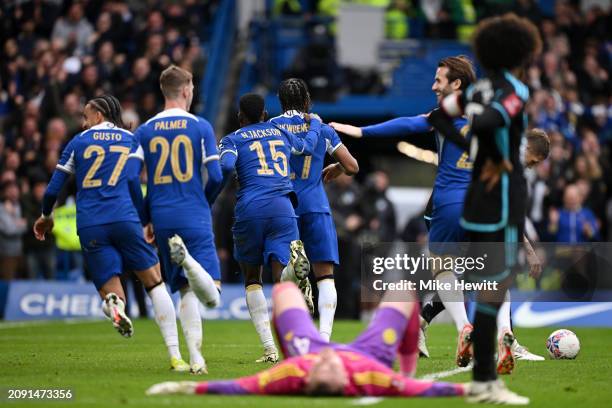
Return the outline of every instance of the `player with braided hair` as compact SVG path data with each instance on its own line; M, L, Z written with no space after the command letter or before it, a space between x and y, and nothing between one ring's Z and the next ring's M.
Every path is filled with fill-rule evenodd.
M122 109L120 103L117 98L112 95L107 94L93 99L89 103L90 105L101 113L108 121L112 123L116 126L122 128L127 128L123 122L122 117Z
M353 175L359 171L358 163L341 141L334 129L324 123L321 127L321 139L312 155L291 156L290 160L291 174L294 189L298 197L298 205L296 212L300 237L304 247L306 255L313 265L313 269L318 288L319 330L323 339L330 340L337 301L337 295L334 282L334 265L339 263L336 231L330 207L323 183L343 173ZM278 95L284 114L269 120L275 125L303 138L309 130L310 126L304 116L310 112L311 100L307 85L302 79L290 78L280 84ZM297 282L312 313L314 309L307 272L305 276L299 275L288 266L283 272L281 280ZM333 157L337 162L323 169L326 153Z
M179 351L175 309L161 276L159 261L153 247L145 242L140 218L135 206L135 202L142 202L138 169L139 161L134 159L134 135L124 128L121 118L121 106L118 100L109 94L89 100L84 109L84 131L76 135L65 148L53 174L44 196L41 217L35 222L34 233L37 239L44 240L46 235L53 227L52 209L59 193L71 175L75 175L77 186L77 228L86 266L92 275L94 284L103 300L103 310L119 333L125 337L131 337L134 332L132 323L125 313L125 296L119 277L124 270L133 270L145 287L152 301L156 318L172 361L182 361Z

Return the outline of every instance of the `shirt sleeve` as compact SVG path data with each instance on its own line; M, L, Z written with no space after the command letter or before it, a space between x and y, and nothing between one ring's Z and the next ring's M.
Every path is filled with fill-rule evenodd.
M202 163L205 164L211 161L218 160L220 157L217 149L216 140L215 134L213 129L209 122L201 118L199 121L201 133Z
M234 142L229 135L221 139L219 146L218 153L219 151L219 158L223 158L224 155L228 153L237 157L238 156L238 152L236 144Z
M211 381L198 384L195 390L195 394L220 394L227 395L248 394L271 395L297 395L304 394L306 371L297 365L290 361L284 361L272 367L251 376L231 380Z
M467 92L465 104L465 113L470 123L471 130L476 134L481 134L487 132L491 132L497 128L510 125L511 121L522 112L524 105L524 101L518 96L514 90L508 89L502 89L494 90L488 80L481 80L478 87L471 87ZM478 89L473 92L472 89Z
M432 127L428 122L426 115L417 115L419 116L405 117L401 117L377 124L360 128L362 129L363 137L400 137L408 134L421 133L425 133L430 131Z
M133 135L132 146L131 144L130 153L128 158L135 158L141 160L139 161L144 161L144 151L140 143L141 137L143 130L143 126L140 126Z
M327 154L332 155L342 144L342 142L336 131L332 128L328 126L324 126L325 134L324 134L326 145L326 150Z
M75 158L74 141L77 136L74 137L67 145L64 149L56 166L56 169L60 170L66 173L71 175L75 173L76 169Z

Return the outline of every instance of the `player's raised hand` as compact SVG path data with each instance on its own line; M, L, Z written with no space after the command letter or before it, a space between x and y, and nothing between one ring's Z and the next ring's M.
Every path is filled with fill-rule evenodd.
M335 122L332 122L328 125L331 126L336 131L355 138L361 138L363 135L362 129L358 127L346 124L339 123Z
M331 182L334 179L345 173L343 168L340 163L334 163L325 167L322 172L324 182L327 183Z
M45 238L46 233L52 231L54 224L53 218L40 216L36 221L33 227L33 231L36 239L44 242Z
M507 160L501 161L503 162L495 163L488 158L482 169L480 176L480 181L486 183L486 191L491 191L499 181L503 173L507 172L511 172L513 168L512 163Z

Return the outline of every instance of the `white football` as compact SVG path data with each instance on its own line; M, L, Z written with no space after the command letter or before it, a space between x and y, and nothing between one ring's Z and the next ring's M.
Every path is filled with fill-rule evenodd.
M546 342L546 347L552 359L575 359L580 350L580 343L576 334L569 330L565 329L559 329L561 330L554 331L548 338Z

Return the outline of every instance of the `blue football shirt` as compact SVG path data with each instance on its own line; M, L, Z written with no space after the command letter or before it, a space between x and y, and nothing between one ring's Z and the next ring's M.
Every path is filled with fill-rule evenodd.
M292 155L290 159L291 177L294 189L298 197L298 206L295 211L298 216L307 213L331 213L329 202L323 185L322 174L326 153L331 155L343 144L334 129L323 123L320 136L323 143L318 143L312 155ZM296 135L303 138L309 130L309 125L303 118L303 114L297 111L290 111L271 119L271 123Z
M140 222L129 192L126 165L131 154L135 153L134 137L132 133L109 122L103 122L76 135L67 145L63 151L56 168L66 173L75 175L77 187L76 203L77 207L77 228L127 221Z
M206 163L219 159L214 132L209 122L202 118L193 115L181 109L173 108L161 112L140 126L135 133L138 145L137 154L144 160L147 172L147 194L146 201L154 227L159 229L178 228L196 228L212 226L210 207L205 195L203 184L203 168Z
M235 155L235 161L234 165L239 185L235 215L237 221L256 218L264 218L276 216L295 216L295 212L289 200L273 200L293 194L293 186L290 179L290 166L289 161L292 154L311 154L318 144L318 139L321 126L319 120L312 120L311 125L311 131L310 136L317 136L312 140L316 143L309 143L306 137L300 138L289 132L268 122L263 122L246 126L224 137L220 144L220 156L224 162L224 155Z

